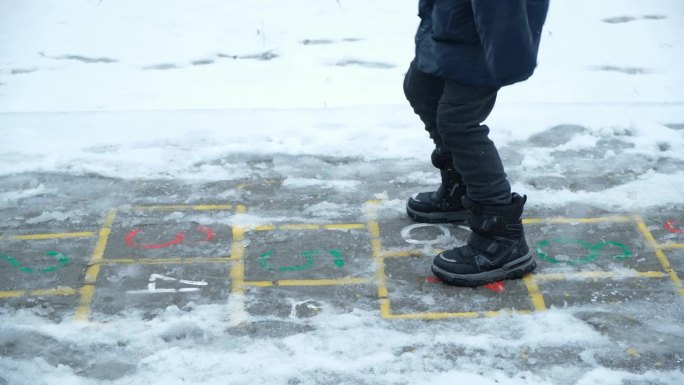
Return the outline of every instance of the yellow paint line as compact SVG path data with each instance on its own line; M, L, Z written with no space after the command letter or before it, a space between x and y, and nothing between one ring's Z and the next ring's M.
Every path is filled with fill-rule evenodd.
M104 265L121 264L157 265L164 264L202 264L223 263L230 262L234 260L232 257L181 257L175 257L171 258L128 258L116 259L108 258L97 263Z
M267 287L278 286L276 281L245 281L244 284L245 286L262 287Z
M527 310L521 310L503 309L505 310L491 311L486 311L482 312L483 316L491 318L492 317L497 317L507 315L509 314L526 315L532 314L534 312Z
M86 285L81 287L79 291L80 297L80 304L76 311L75 318L79 321L85 322L89 321L90 313L90 306L94 297L95 285Z
M256 231L272 231L277 229L280 230L318 230L322 229L329 230L342 230L361 229L365 228L365 224L282 224L277 226L273 225L263 225L252 227L251 230Z
M361 224L329 224L327 225L323 225L323 228L329 230L346 230L361 229L365 229L367 225Z
M438 320L454 318L467 318L486 317L490 318L510 314L527 315L532 313L526 310L522 310L502 309L503 310L485 311L479 312L475 311L453 312L428 312L414 313L392 314L384 318L393 319L407 319L430 320Z
M561 280L584 279L611 278L628 278L632 277L655 278L661 278L669 276L666 273L658 271L653 271L641 272L637 271L617 272L595 271L584 271L586 272L563 273L542 273L534 275L534 279L538 281L556 281Z
M85 279L84 280L84 284L89 285L94 285L99 275L100 269L100 263L97 261L93 262L90 263L92 263L88 268L86 271Z
M235 324L242 324L246 319L245 314L244 291L245 287L244 244L244 240L245 228L238 226L232 226L233 236L231 252L231 257L234 261L231 267L230 273L231 285L231 292L229 302L229 310ZM236 213L241 214L246 213L246 207L239 204L236 208Z
M281 230L316 230L320 229L321 226L317 224L281 224L283 225L278 225L278 229Z
M660 244L659 247L660 248L664 250L683 249L684 249L684 244Z
M540 291L539 287L535 280L536 276L529 274L522 278L524 282L528 291L529 296L536 311L545 311L547 308L545 304L544 298Z
M233 239L231 251L231 257L236 263L233 264L233 269L231 269L231 277L233 280L233 287L232 291L241 293L243 292L243 288L242 284L244 280L244 247L243 243L244 239L244 228L237 226L233 226Z
M151 211L165 211L182 210L199 211L222 210L232 210L234 205L151 205L149 206L135 206L134 209L136 210Z
M634 216L637 226L655 252L656 256L664 270L668 275L673 283L675 284L676 290L680 295L684 295L684 287L680 279L675 271L671 266L667 257L656 241L643 219L639 216Z
M664 273L659 271L654 271L640 272L636 271L636 276L640 277L649 278L663 278L668 276ZM616 274L617 277L620 277L620 275Z
M355 285L368 283L370 280L367 278L342 278L338 279L328 279L306 280L279 280L278 283L279 286L324 286L347 285Z
M366 284L371 281L367 278L341 278L339 279L323 279L301 280L289 280L267 281L258 281L244 282L245 285L259 287L282 286L327 286L350 285Z
M391 303L387 286L385 267L385 259L379 255L381 249L380 240L378 239L373 239L378 242L377 249L377 253L375 250L376 248L374 244L374 252L376 268L376 272L377 294L379 302L381 315L386 318L391 315Z
M382 245L380 239L371 239L371 245L373 252L374 258L378 258L382 257Z
M380 231L378 222L374 219L368 223L368 228L370 232L371 238L375 239L379 239L380 237Z
M276 227L271 225L264 225L262 226L257 226L251 229L251 230L258 231L271 231L276 229Z
M72 233L52 233L38 234L16 235L7 237L11 239L28 240L35 240L56 239L73 238L77 238L94 237L96 233L92 232L74 232Z
M387 298L380 298L379 301L380 309L380 313L383 318L389 319L393 318L393 315L391 311L391 307L390 300Z
M32 296L65 296L72 295L76 294L76 290L72 288L56 288L58 289L53 289L35 290L31 291L29 295Z
M244 294L244 261L240 260L235 262L232 266L230 274L231 280L231 292L238 294Z
M404 257L412 257L421 256L424 254L420 251L416 250L384 250L380 253L383 258ZM440 251L435 250L435 254L436 254Z
M522 220L523 224L529 225L530 224L538 224L543 222L544 220L540 218L525 218Z
M371 239L372 253L375 258L382 258L383 251L382 249L382 245L380 237L380 233L379 224L376 220L372 220L368 222L367 227L370 233Z
M99 233L98 241L91 258L90 265L86 271L83 285L80 290L80 296L79 305L75 314L75 319L79 321L88 321L90 317L90 308L94 296L95 286L100 269L100 262L103 258L104 253L112 227L114 221L116 217L116 210L110 210L105 218L104 224Z
M371 234L371 243L373 251L373 255L376 264L375 277L378 283L378 296L380 299L384 298L388 298L387 291L385 271L385 260L382 254L382 243L380 240L380 228L377 221L368 222L368 228Z
M242 190L250 186L269 186L277 184L280 180L272 179L263 179L259 181L254 183L242 183L236 186L237 191L238 190Z
M566 218L562 217L548 218L527 218L523 219L523 224L538 224L542 223L557 224L570 224L591 223L614 222L630 222L631 218L627 216L606 216L604 217L582 218Z
M385 261L383 256L382 245L380 237L380 229L378 221L377 205L382 201L368 201L366 207L369 220L366 226L370 234L371 239L372 253L376 267L376 275L377 293L379 304L379 310L382 317L388 319L392 319L391 303L389 297L389 291L386 284Z
M438 320L452 318L473 318L481 316L482 314L478 312L468 311L470 312L429 312L417 313L395 314L383 314L383 317L389 319L407 319L430 320Z
M21 297L25 295L26 293L26 291L0 291L0 298L12 298Z

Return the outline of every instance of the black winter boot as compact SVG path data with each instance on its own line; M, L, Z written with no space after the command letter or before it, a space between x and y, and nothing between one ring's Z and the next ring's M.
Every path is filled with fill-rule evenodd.
M526 242L521 217L526 198L513 192L511 205L491 206L479 205L464 197L463 202L465 207L471 212L469 224L472 232L466 245L440 253L433 260L432 269L433 273L447 283L460 286L478 286L505 279L518 279L531 272L536 268L536 262L532 259L532 255Z
M464 222L467 218L467 212L463 206L462 199L465 196L466 188L462 181L460 174L454 169L451 156L441 155L437 149L432 154L432 164L440 170L442 182L437 191L417 193L408 200L406 208L408 216L417 222L428 223Z

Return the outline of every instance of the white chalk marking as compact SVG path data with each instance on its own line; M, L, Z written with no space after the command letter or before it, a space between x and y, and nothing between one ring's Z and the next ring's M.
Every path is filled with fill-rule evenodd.
M146 290L128 290L127 293L132 294L147 294L164 293L187 292L193 292L200 291L200 288L191 288L169 289L171 288L163 289L157 289L156 286L157 280L168 281L177 281L182 284L197 286L206 286L208 282L201 281L179 280L176 278L163 275L159 274L151 274L149 280Z
M444 242L444 237L450 237L451 235L450 230L446 226L439 224L434 224L420 223L418 224L414 224L404 227L401 231L401 235L407 243L414 244L432 245L442 243ZM427 240L418 240L411 238L411 233L414 229L423 227L434 227L440 230L443 236L439 236L435 239Z

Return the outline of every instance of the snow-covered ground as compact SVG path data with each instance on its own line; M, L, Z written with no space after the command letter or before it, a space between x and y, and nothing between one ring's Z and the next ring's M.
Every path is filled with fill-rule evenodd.
M370 160L393 158L428 159L431 144L404 98L400 84L413 52L413 34L417 25L417 0L143 0L0 0L0 176L30 172L91 173L127 179L231 180L250 176L239 169L210 163L231 154L276 154L350 157ZM392 384L396 383L555 384L574 377L577 384L684 384L683 371L628 373L593 364L593 353L611 342L577 318L560 310L532 316L391 328L373 313L330 314L315 318L312 332L271 339L254 339L222 333L229 321L223 306L206 306L187 314L171 308L162 317L148 322L132 317L106 325L52 324L27 312L0 313L0 344L21 340L56 346L46 354L0 358L0 384L89 384L98 382L81 376L59 356L74 356L92 370L91 351L101 353L96 364L126 370L135 362L138 370L114 383L273 384L346 383ZM530 206L551 207L579 202L622 213L684 203L684 0L552 0L536 73L529 81L503 89L489 123L516 191L531 195ZM549 373L526 371L510 361L521 351L569 345L580 349L589 372L561 363ZM0 187L0 207L8 207L42 190L8 191ZM431 350L446 340L467 353L456 359L448 352L435 353ZM424 175L425 184L434 183L434 177Z
M416 1L302 0L293 3L274 1L20 1L0 1L0 131L0 175L32 171L94 172L122 178L225 178L220 170L199 170L193 166L231 153L280 153L382 158L427 159L431 145L404 99L400 83L413 51L412 36L416 26ZM551 6L536 73L529 81L503 89L489 122L496 144L521 150L520 142L559 124L576 124L586 128L566 141L523 149L521 163L507 163L509 173L529 176L560 175L567 170L554 166L554 153L578 154L612 140L617 148L601 148L596 155L605 164L637 163L635 177L604 191L554 189L553 197L537 184L514 178L515 189L533 194L538 204L560 204L587 199L619 210L681 201L684 188L683 165L684 81L684 2L677 0L640 1L636 0L555 0ZM667 184L657 196L645 190ZM669 166L660 171L656 166L665 158Z

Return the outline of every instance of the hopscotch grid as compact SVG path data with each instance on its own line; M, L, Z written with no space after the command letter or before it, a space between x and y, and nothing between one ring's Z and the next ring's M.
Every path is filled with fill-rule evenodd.
M106 216L103 226L99 233L98 241L92 255L90 264L86 271L81 289L79 291L80 295L79 304L75 313L75 319L79 321L89 321L90 317L91 305L94 298L95 286L100 270L100 264L97 263L103 259L109 237L111 233L113 224L117 215L117 210L110 210Z
M76 289L65 287L60 287L58 288L37 289L23 290L14 290L0 291L0 299L7 298L34 297L45 296L71 296L77 294ZM95 236L96 232L83 231L79 232L73 232L65 233L66 232L55 233L18 234L5 236L0 236L0 240L10 240L33 241L58 239L79 238L91 238Z
M671 266L663 250L677 249L684 248L684 244L659 244L648 229L642 219L637 216L616 215L590 218L566 218L562 217L542 218L529 218L523 219L523 223L528 225L547 224L581 224L604 223L631 223L636 224L640 234L644 237L651 246L662 266L664 271L635 271L626 273L606 271L567 273L537 273L529 274L523 279L535 312L547 310L543 294L537 284L544 282L591 279L601 278L618 279L643 278L669 278L675 284L678 294L684 296L684 288L676 272ZM373 243L374 256L378 264L378 296L383 317L389 319L423 319L468 318L480 316L492 317L510 313L521 314L528 314L532 311L511 309L471 312L423 312L396 314L391 312L391 303L386 282L385 269L385 258L423 257L423 252L415 250L383 250L380 238L377 211L382 202L376 200L366 202L368 208L369 226ZM373 230L376 225L377 229Z
M371 283L371 278L342 277L333 279L294 279L263 281L243 281L243 285L260 288L267 287L315 286L334 286L359 285ZM357 223L329 223L325 224L305 223L284 223L286 224L268 225L262 225L242 228L245 233L252 231L256 232L275 231L314 231L318 230L335 231L339 231L362 230L367 228L367 224ZM244 280L244 265L242 273Z
M290 223L286 224L250 226L233 226L233 234L232 265L230 274L231 282L231 291L229 303L230 312L235 324L240 324L246 322L245 293L246 287L262 288L275 287L333 286L360 285L372 283L372 278L362 278L348 277L333 279L296 279L265 281L245 281L245 248L243 244L246 234L250 232L279 231L313 231L317 230L338 231L362 230L367 228L366 224L353 223L327 224L302 224ZM243 207L242 212L247 209Z
M385 258L402 257L409 256L402 252L395 255L391 255L395 252L383 250L382 245L380 229L378 221L378 206L383 202L379 201L370 201L365 203L368 210L367 215L369 219L368 227L370 232L373 245L373 253L377 266L377 273L376 277L378 289L378 297L381 316L386 319L400 320L405 319L437 320L455 318L497 317L506 314L528 314L532 312L528 310L505 309L478 311L448 312L423 312L401 313L393 313L391 303L385 270ZM533 306L539 305L539 300L534 293L529 293L530 298ZM529 291L530 286L526 285Z
M244 286L264 287L275 286L328 286L372 283L370 278L352 278L309 280L250 281L244 281L244 236L247 231L298 230L342 230L367 229L370 233L373 258L377 264L376 281L381 315L387 319L432 319L486 317L493 317L505 314L531 314L528 310L507 309L487 311L443 312L422 312L399 314L392 313L385 272L385 258L420 256L424 254L414 250L383 250L381 241L377 210L382 201L368 201L369 219L367 224L352 223L346 224L289 224L248 227L233 226L233 243L230 257L194 257L184 258L178 257L154 259L104 259L104 252L118 210L110 210L99 232L88 232L28 234L0 236L0 240L15 239L30 241L34 240L95 237L99 234L97 244L80 289L65 288L7 291L0 291L0 298L14 298L26 296L60 296L81 295L75 319L89 321L90 310L95 290L100 265L133 264L176 264L231 263L231 303L235 294L242 297L234 311L234 317L238 322L245 319L244 300ZM608 271L568 273L537 273L526 276L524 281L535 311L546 310L543 295L536 284L552 281L605 278L627 279L632 278L670 278L680 295L684 296L684 287L677 273L670 263L663 250L684 249L684 243L658 243L640 215L628 216L610 216L590 218L527 218L522 221L528 225L547 224L627 223L631 221L653 250L664 271L635 271L632 276ZM188 210L192 211L233 210L238 214L246 212L245 206L239 205L155 205L151 206L134 206L133 209L141 211L157 211Z
M646 240L649 245L655 253L656 257L660 263L662 268L669 277L676 289L676 291L680 296L684 296L684 286L676 271L672 266L662 247L655 239L642 217L638 215L633 215L633 221L639 231Z
M95 295L97 279L102 265L113 265L117 262L134 265L152 265L165 263L164 259L154 260L150 258L137 261L131 261L131 259L112 259L113 263L104 257L108 241L111 234L113 225L117 215L117 210L111 210L106 217L105 224L100 231L98 241L84 278L83 286L79 289L80 299L75 315L75 319L81 321L90 321L91 306ZM241 205L155 205L151 206L133 206L134 211L174 211L178 210L197 211L208 211L212 210L227 211L232 210L234 207L238 213L242 213L246 212L246 208ZM196 258L192 261L186 263L190 264L196 264L200 262L206 262L206 259ZM166 258L177 263L185 263L181 258ZM216 263L220 263L220 258L215 258ZM231 260L239 258L231 256Z
M233 256L223 257L194 257L144 258L140 259L128 258L104 258L105 245L102 250L102 256L96 259L92 257L83 280L83 284L80 289L66 288L56 288L25 290L18 290L0 291L0 299L10 298L46 296L65 296L80 295L82 302L88 302L88 296L91 302L96 287L86 287L96 285L96 278L99 274L99 266L123 264L134 265L187 264L205 264L230 262L234 260ZM102 243L101 235L104 228L99 232L87 231L25 234L17 234L0 236L0 240L15 240L30 241L77 238L92 238L100 235L93 256L97 251L98 245ZM156 205L152 206L134 206L132 210L143 211L166 211L181 210L198 211L221 210L232 210L235 205ZM76 312L76 319L88 321L90 312L90 304L79 303ZM111 233L113 223L120 210L112 210L107 214L115 213L108 230Z

